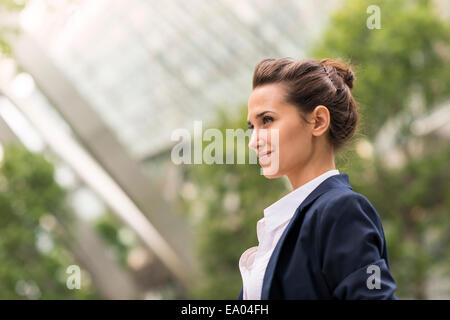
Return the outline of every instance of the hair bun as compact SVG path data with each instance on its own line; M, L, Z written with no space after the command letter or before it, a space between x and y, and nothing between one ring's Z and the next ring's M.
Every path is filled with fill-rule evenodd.
M341 77L347 86L352 90L353 86L355 79L355 75L354 73L349 66L345 66L344 64L339 61L327 58L320 60L320 62L323 66L327 66L332 68L337 74L337 75Z
M343 78L344 78L345 83L347 84L350 89L354 88L353 87L353 85L355 78L355 76L353 72L350 68L348 68Z

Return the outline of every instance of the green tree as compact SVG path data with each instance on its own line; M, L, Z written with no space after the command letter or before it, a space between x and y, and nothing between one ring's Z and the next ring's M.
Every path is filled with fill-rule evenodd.
M331 22L312 51L314 57L327 57L342 58L350 61L357 71L357 80L355 84L354 95L358 98L363 117L362 133L373 139L387 119L405 111L412 116L416 115L410 109L412 96L421 95L424 109L417 112L424 112L435 107L437 103L446 101L450 94L450 31L449 24L439 17L432 1L422 0L401 0L397 1L381 0L374 1L358 0L351 0L346 2L331 16ZM377 5L380 9L381 29L368 29L365 22L369 16L366 12L368 5Z
M78 290L69 290L66 285L67 276L66 271L67 267L73 264L77 264L64 242L64 235L58 227L59 222L70 223L70 211L65 204L65 191L53 179L53 165L42 155L30 152L23 147L10 144L4 151L4 156L0 169L0 299L84 299L97 297L92 287L84 285Z
M395 146L406 158L405 166L393 169L386 165L385 154L377 153L370 159L360 157L358 153L352 152L348 158L346 170L356 191L366 195L381 215L385 227L392 272L398 284L397 295L402 298L427 299L427 282L436 271L448 275L449 270L448 234L450 222L446 214L450 211L449 147L448 141L436 135L416 136L410 125L418 118L426 115L438 105L450 100L450 25L439 16L433 1L422 0L402 1L371 1L347 1L333 15L330 24L313 50L313 56L320 58L324 57L339 58L350 61L356 70L357 78L353 92L360 104L362 118L360 136L373 143L385 129L384 125L395 119L402 119L396 129ZM370 29L366 27L366 19L370 16L366 12L368 5L378 5L381 15L381 29Z

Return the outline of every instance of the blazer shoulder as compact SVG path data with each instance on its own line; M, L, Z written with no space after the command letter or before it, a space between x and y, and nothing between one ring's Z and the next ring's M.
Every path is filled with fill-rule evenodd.
M321 195L319 198L322 201L324 201L330 204L338 204L347 201L356 201L354 200L369 202L369 200L363 195L357 192L356 192L352 189L344 187L337 187L339 188L334 188L330 189Z
M365 196L350 189L338 188L340 189L333 189L325 193L316 208L315 212L318 216L316 221L321 234L326 233L330 230L336 227L345 233L347 229L358 224L367 226L374 230L384 239L384 232L380 216L376 210L370 202Z
M318 234L320 238L329 233L333 230L337 231L343 235L352 235L356 232L361 232L364 230L370 230L376 234L381 247L385 241L383 228L380 216L369 200L365 196L350 189L342 189L338 190L331 190L318 206L315 214L318 214L318 224L319 232ZM319 242L323 242L322 238Z
M327 219L332 219L339 218L341 214L362 213L368 215L375 220L379 220L379 215L369 200L365 196L350 189L344 188L336 188L330 190L322 195L318 200L317 211L321 213L321 221L325 223Z

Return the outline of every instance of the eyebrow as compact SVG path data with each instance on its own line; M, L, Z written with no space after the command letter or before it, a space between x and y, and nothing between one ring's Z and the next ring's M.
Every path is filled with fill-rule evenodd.
M270 112L275 113L275 112L269 110L265 110L267 111L264 111L256 115L256 118L261 118L259 117L265 116L263 115ZM251 124L251 123L248 119L247 122L250 126Z

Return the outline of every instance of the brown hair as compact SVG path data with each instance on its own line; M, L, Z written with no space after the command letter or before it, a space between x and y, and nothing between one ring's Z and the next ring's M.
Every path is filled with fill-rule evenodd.
M296 61L289 58L276 59L272 58L267 58L262 60L256 65L253 77L253 89L264 84L281 83L286 86L286 101L298 107L301 115L304 119L302 112L306 114L312 112L316 106L321 105L327 107L330 113L329 138L331 144L336 151L340 148L354 135L358 121L358 107L351 92L355 78L353 71L342 63L331 59L324 59L320 60L308 59Z

